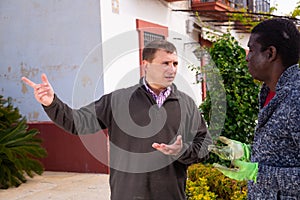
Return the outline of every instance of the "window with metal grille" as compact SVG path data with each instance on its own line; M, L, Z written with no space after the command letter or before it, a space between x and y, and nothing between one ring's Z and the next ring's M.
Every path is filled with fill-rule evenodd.
M255 8L256 8L255 12L269 12L270 10L270 0L256 0L255 3Z
M144 35L144 46L145 46L150 42L154 40L161 39L165 39L165 36L153 33L147 32L145 30Z

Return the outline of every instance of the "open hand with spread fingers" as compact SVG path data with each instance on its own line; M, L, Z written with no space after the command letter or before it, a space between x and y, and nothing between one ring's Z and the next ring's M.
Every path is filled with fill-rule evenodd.
M182 137L180 134L178 137L177 135L176 141L172 144L169 145L162 143L161 144L155 143L152 144L152 147L165 154L166 155L178 155L180 151L181 151L183 147L182 141Z
M54 97L54 91L48 80L46 75L42 73L41 77L42 83L38 84L37 84L33 82L27 78L26 77L22 77L22 81L34 89L34 95L37 101L43 105L45 106L49 106L53 101Z

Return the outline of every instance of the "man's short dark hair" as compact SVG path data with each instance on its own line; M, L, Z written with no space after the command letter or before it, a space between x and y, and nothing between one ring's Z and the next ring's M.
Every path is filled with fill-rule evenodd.
M144 61L145 60L146 60L150 62L154 59L154 56L157 50L162 49L160 50L165 50L166 52L171 53L177 52L176 47L171 43L165 40L155 40L150 42L144 47L142 55Z
M258 34L257 42L261 44L262 48L261 49L262 51L267 49L268 47L273 46L275 47L282 60L283 66L288 67L299 62L300 50L299 51L300 45L300 35L299 31L295 25L291 20L280 18L273 18L275 19L270 19L262 22L253 28L251 33Z

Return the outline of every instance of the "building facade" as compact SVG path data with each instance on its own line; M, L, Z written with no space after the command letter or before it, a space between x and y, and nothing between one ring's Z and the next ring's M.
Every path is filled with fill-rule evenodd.
M141 50L147 42L157 38L164 38L175 44L178 50L180 67L175 82L179 88L189 94L199 106L202 100L201 87L195 84L195 76L188 67L190 64L199 65L199 61L192 52L197 48L188 44L196 44L199 40L197 32L187 30L186 22L189 17L187 13L172 12L175 8L189 9L189 1L145 0L65 0L41 1L37 0L17 1L4 0L0 2L0 33L0 56L0 79L1 95L5 97L11 97L15 100L14 104L27 119L30 127L39 129L49 156L43 160L46 170L93 172L101 172L108 173L108 141L105 133L98 133L94 135L78 137L66 133L52 124L44 112L42 107L34 98L32 89L21 81L21 77L25 76L37 83L41 82L40 78L42 73L46 73L56 93L60 98L72 107L78 108L114 90L136 84L144 73L141 64Z

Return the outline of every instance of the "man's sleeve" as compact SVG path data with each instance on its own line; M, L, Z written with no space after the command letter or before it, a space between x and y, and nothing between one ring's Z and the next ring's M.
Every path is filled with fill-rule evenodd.
M76 135L80 134L84 134L95 133L100 130L106 128L105 118L102 116L97 116L97 112L99 113L108 113L107 106L104 106L106 97L103 97L97 101L90 104L79 109L71 109L68 105L64 103L55 95L54 100L51 105L46 107L44 105L43 107L48 116L54 123L68 132ZM101 110L102 108L102 112L99 112L98 109Z
M188 132L189 138L185 141L183 141L183 148L182 152L177 160L178 161L184 164L190 165L191 164L203 161L209 158L209 156L208 145L212 144L212 139L208 131L205 121L202 116L200 112L196 106L194 106L193 113L191 117L192 118L189 118L187 123L189 128Z

